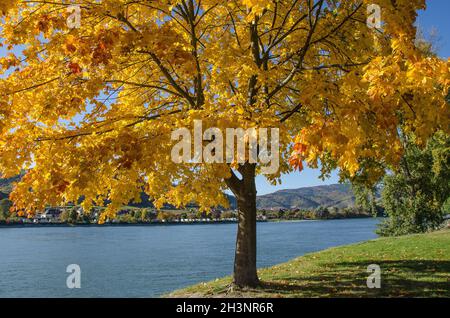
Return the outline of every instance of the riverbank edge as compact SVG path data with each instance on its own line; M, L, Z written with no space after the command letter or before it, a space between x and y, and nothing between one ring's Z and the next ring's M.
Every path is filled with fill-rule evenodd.
M112 223L98 224L94 223L86 224L81 223L77 224L61 223L33 223L11 224L0 224L0 228L30 228L37 227L35 228L44 227L130 227L153 226L161 226L184 225L195 225L218 224L237 224L237 221L212 221L208 222L204 221L200 221L198 222L165 222L143 223ZM258 221L258 223L264 222L268 221Z
M20 223L0 224L0 228L17 228L50 227L118 227L125 226L123 227L136 226L154 226L189 225L202 225L233 224L237 224L239 221L207 221L185 222L157 222L135 223L107 223L103 224L89 223L84 224L82 223L73 224L67 223ZM356 217L341 218L319 219L301 219L295 220L283 219L257 220L257 223L273 223L300 222L323 221L342 220L361 219L374 218L370 216L365 217L361 216Z
M159 297L167 298L250 298L293 297L297 298L370 297L441 297L450 298L450 232L450 228L445 228L434 232L393 237L383 237L371 240L326 249L321 251L310 253L270 267L257 269L262 283L260 288L237 291L230 290L231 276L224 277L175 290ZM321 270L320 266L327 266L350 260L355 263L358 256L363 259L367 257L366 266L380 263L383 275L383 284L387 285L392 278L406 276L403 280L396 280L398 290L389 286L384 289L366 289L360 284L365 284L369 273L364 269L355 273L350 270L343 275L349 282L343 284L340 280L341 276L337 275L335 267L330 267L326 270ZM319 277L327 277L329 281L323 280L322 293L318 293L318 285L309 283ZM426 263L426 272L414 271L415 265ZM389 264L398 264L404 266L388 268ZM429 279L429 285L424 287L423 283L425 279ZM290 282L284 286L279 282L285 280ZM424 248L418 248L421 243ZM355 286L355 281L361 286ZM373 254L379 258L371 257Z

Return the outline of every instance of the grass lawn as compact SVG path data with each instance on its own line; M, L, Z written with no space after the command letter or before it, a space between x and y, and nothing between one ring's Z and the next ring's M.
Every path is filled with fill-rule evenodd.
M315 253L308 254L283 264L259 270L259 276L262 282L259 288L240 291L227 291L231 280L230 276L210 282L203 283L170 293L166 297L329 297L450 297L450 229L428 234L415 235L393 238L382 238L366 242L330 249ZM381 289L368 289L366 283L369 274L366 268L371 264L378 264L381 268Z

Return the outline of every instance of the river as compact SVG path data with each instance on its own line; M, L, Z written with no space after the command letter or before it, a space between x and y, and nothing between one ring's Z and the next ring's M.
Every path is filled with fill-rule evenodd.
M237 224L207 224L203 225L172 225L97 227L56 227L0 228L0 297L155 297L173 290L231 274L233 265L236 230ZM314 251L376 238L375 230L378 219L347 219L343 220L258 223L258 267L268 267ZM78 264L81 270L81 289L69 289L66 285L67 276L66 269L69 264Z

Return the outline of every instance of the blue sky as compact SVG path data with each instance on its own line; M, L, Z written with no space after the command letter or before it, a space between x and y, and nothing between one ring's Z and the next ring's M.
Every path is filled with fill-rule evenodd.
M450 57L450 36L448 33L450 30L450 20L448 16L450 12L450 0L427 0L427 10L419 12L418 25L426 34L430 33L433 29L437 30L439 40L437 44L438 52L440 56L446 59ZM282 189L292 189L310 186L313 186L338 183L338 179L337 172L333 173L331 177L324 181L319 179L320 171L307 168L301 172L298 172L282 176L282 184L277 186L270 185L262 176L257 178L258 195L270 193ZM5 49L0 47L0 56L5 55Z

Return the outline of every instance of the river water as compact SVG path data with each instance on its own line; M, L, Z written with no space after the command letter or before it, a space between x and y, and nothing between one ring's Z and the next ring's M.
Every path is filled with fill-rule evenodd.
M0 297L155 297L173 290L231 274L233 265L236 231L237 224L212 224L208 225L171 225L96 227L56 227L0 228ZM343 220L258 223L258 267L265 267L284 262L301 255L335 246L343 245L376 238L375 230L378 219L347 219ZM66 284L66 280L69 275L66 271L68 264L78 264L81 270L81 289L69 289Z

